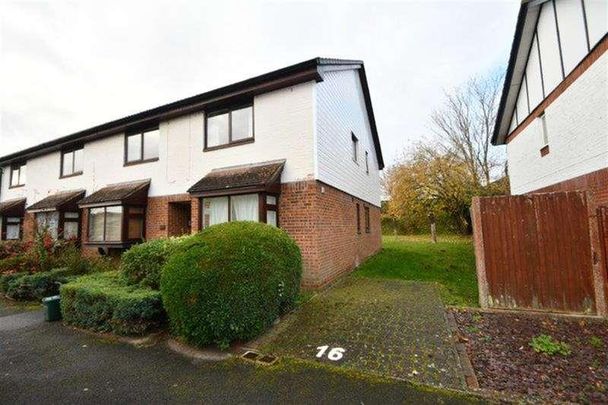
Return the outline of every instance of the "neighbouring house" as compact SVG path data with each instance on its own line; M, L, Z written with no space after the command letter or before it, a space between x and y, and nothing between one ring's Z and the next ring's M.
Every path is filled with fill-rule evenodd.
M250 220L268 223L285 229L300 245L304 263L303 286L320 287L353 268L381 247L380 212L380 171L384 166L364 65L361 61L316 58L298 64L97 126L0 158L2 172L0 192L1 239L32 239L37 227L46 227L55 237L78 239L87 254L114 254L142 240L193 233L211 225L227 221Z
M511 188L512 194L524 194L534 192L592 190L598 203L608 205L608 53L608 0L537 0L523 2L520 9L503 91L492 141L494 145L506 144Z

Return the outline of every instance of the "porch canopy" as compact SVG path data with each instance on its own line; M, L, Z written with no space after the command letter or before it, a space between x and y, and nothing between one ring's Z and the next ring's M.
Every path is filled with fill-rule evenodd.
M5 202L0 202L0 216L23 217L25 210L26 198L17 198L19 199L14 199L3 201Z
M115 205L146 205L150 179L135 181L122 183L112 184L105 187L80 200L78 204L80 208L85 208Z
M191 187L188 191L192 196L199 197L222 196L234 194L257 193L261 192L276 193L280 193L280 178L285 164L285 160L276 160L258 163L214 169Z
M78 207L78 201L82 199L85 194L85 190L75 190L71 191L61 192L47 196L47 197L31 205L27 209L27 211L35 213L40 212L63 211L77 211Z

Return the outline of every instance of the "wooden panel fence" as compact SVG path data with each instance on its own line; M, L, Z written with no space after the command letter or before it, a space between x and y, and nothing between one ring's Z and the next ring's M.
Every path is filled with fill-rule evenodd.
M605 315L605 271L602 275L596 270L598 260L604 255L596 251L600 246L601 232L593 231L593 226L597 226L596 209L589 202L589 196L583 192L560 192L519 196L486 197L473 199L472 212L481 307L520 309Z

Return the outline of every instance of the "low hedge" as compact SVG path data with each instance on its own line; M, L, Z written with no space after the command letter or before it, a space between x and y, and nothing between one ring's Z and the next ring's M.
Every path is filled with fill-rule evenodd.
M73 274L72 270L68 268L61 268L45 272L30 274L17 273L11 275L3 276L0 282L0 287L7 297L17 300L26 301L40 300L45 297L59 294L59 287L62 283L66 283Z
M108 272L83 276L60 287L62 317L68 324L96 331L111 332L120 335L140 335L159 327L166 319L160 292L145 288L127 285L119 272Z
M252 339L270 326L280 315L294 306L299 292L302 267L300 250L294 241L281 229L264 224L251 222L231 222L210 227L181 244L162 269L161 278L161 289L163 300L173 332L195 345L214 343L225 349L231 341Z
M121 255L121 270L126 279L128 285L138 285L155 289L159 289L161 268L181 241L188 237L183 237L179 238L169 238L153 240L133 246Z

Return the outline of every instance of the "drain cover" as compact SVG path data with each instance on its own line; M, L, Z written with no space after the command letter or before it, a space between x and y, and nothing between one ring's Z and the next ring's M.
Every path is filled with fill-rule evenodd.
M258 363L261 363L266 365L270 365L277 361L277 357L270 355L264 355L258 359Z
M260 356L260 354L256 352L252 351L246 351L241 357L247 360L253 361L257 360Z

